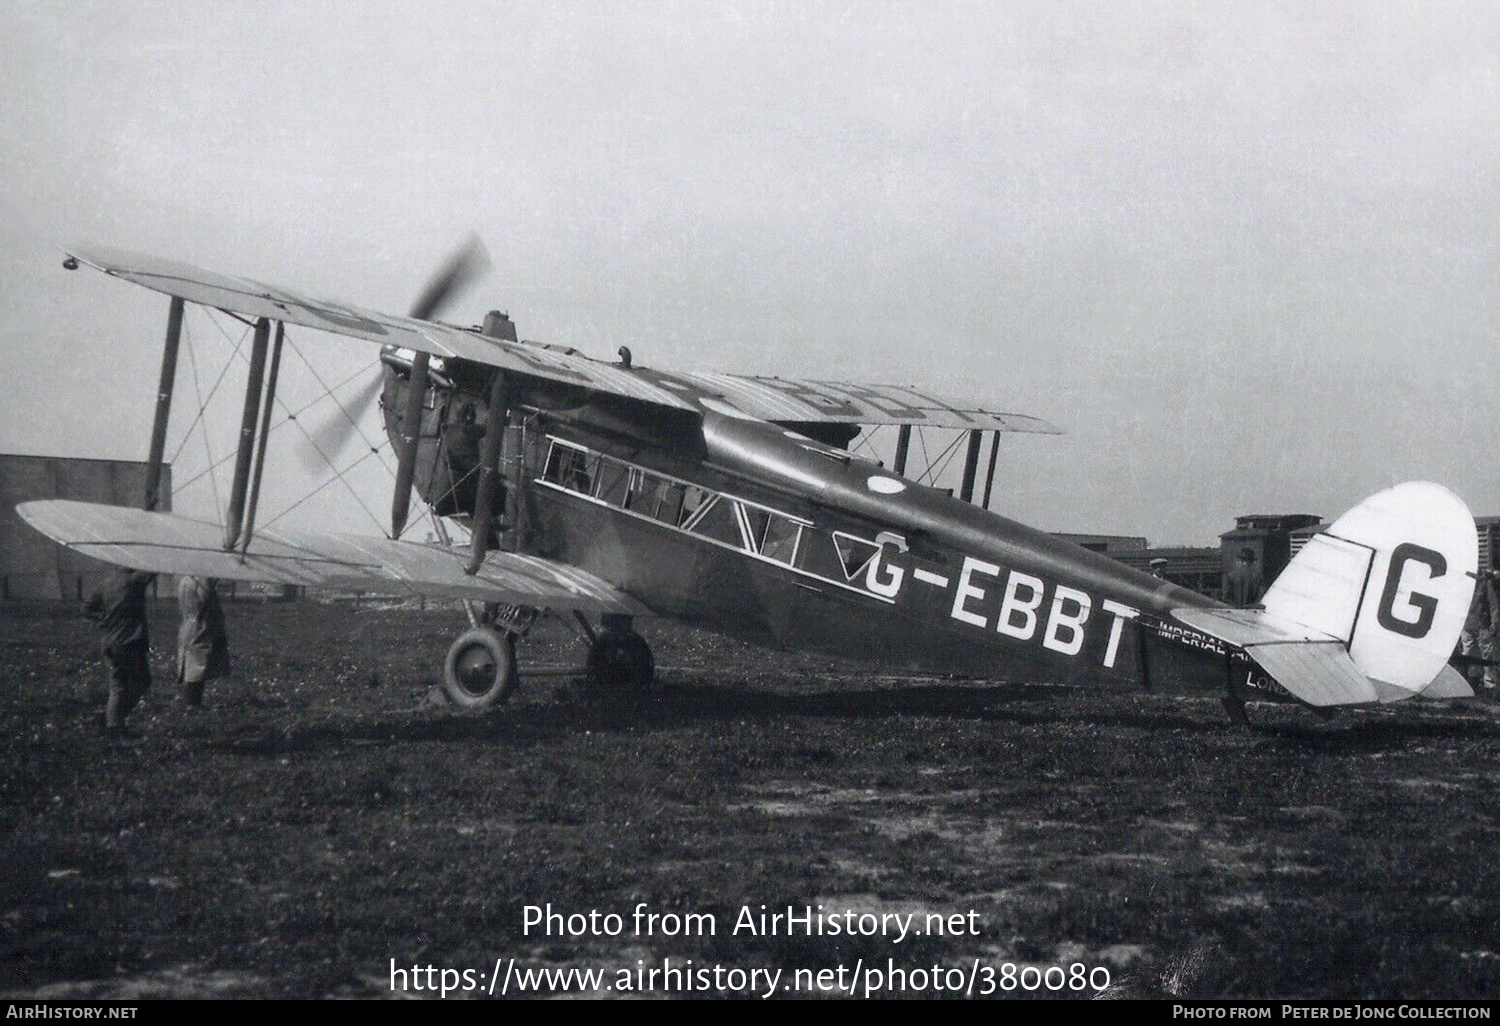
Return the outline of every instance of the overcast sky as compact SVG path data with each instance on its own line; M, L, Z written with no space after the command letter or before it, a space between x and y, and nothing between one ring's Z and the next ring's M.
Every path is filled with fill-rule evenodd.
M627 343L643 365L921 383L1062 424L1067 436L1005 438L994 508L1047 529L1143 534L1158 543L1208 543L1246 511L1338 513L1377 489L1414 477L1446 483L1480 513L1500 513L1500 6L1492 1L1410 3L719 3L35 3L12 0L0 73L0 450L144 458L167 300L90 271L63 272L55 244L80 238L143 250L400 313L436 263L470 229L491 246L496 269L447 319L471 323L492 306L510 310L526 337L571 344L600 357ZM372 346L301 333L329 384L372 364ZM189 324L202 392L213 386L231 347L202 314ZM284 433L263 508L275 513L309 487ZM288 519L372 527L335 486ZM221 456L233 439L239 386L232 372L210 410L210 443ZM389 507L389 478L368 464L355 475L378 514ZM292 403L319 392L304 366L289 356L283 389ZM185 361L170 453L197 407ZM207 479L178 496L179 509L212 515ZM179 483L207 462L196 435L177 460Z

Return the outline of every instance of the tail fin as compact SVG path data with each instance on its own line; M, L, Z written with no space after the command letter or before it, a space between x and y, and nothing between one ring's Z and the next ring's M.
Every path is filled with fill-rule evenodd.
M1259 610L1181 609L1172 613L1178 619L1242 649L1291 693L1315 706L1399 701L1427 691L1430 698L1457 691L1451 680L1437 681L1458 640L1473 592L1478 550L1476 525L1464 502L1445 488L1425 482L1409 482L1375 494L1334 522L1325 533L1314 536L1277 578Z
M1384 693L1387 685L1412 695L1425 689L1441 671L1458 641L1475 585L1478 548L1475 522L1463 501L1442 486L1425 482L1408 482L1375 494L1335 521L1325 533L1314 536L1277 579L1264 598L1266 612L1345 642L1355 666Z

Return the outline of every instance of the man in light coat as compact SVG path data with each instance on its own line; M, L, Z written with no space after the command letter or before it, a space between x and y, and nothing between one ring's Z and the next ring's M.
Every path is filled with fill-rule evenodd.
M215 579L182 576L178 585L178 596L181 619L178 634L177 684L181 687L183 700L191 707L201 707L206 681L228 675L230 663L224 616L217 592Z

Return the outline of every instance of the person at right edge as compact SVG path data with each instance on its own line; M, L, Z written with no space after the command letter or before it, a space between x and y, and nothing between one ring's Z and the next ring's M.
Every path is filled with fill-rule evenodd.
M146 592L157 575L153 573L120 567L114 569L101 586L92 593L84 608L85 615L99 624L102 636L101 650L108 667L109 691L103 726L103 734L112 740L127 737L126 721L131 711L150 688L149 635L146 614Z
M1497 587L1497 571L1489 570L1478 573L1469 610L1460 635L1460 655L1477 662L1468 664L1466 675L1477 693L1482 689L1492 697L1500 681L1500 670L1495 666L1497 629L1500 629L1500 591ZM1482 684L1478 663L1483 660Z
M178 585L179 608L181 619L178 632L177 680L184 701L189 707L196 708L202 705L206 681L227 676L230 665L225 619L217 591L217 582L211 578L182 576Z

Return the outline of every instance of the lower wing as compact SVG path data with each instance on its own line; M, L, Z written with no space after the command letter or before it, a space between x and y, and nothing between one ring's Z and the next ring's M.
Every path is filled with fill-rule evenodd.
M464 556L454 550L379 537L296 531L258 531L245 554L224 551L220 527L170 514L67 500L44 500L20 504L16 510L29 525L65 547L109 563L151 572L411 595L506 603L564 610L641 615L649 611L629 595L600 578L562 562L513 553L491 552L475 576L464 572Z

